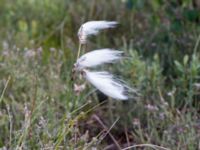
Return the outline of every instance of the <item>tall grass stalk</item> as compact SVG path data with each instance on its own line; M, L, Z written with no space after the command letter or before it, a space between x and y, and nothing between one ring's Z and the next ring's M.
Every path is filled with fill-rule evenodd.
M64 115L61 123L60 124L62 125L60 129L59 130L57 137L57 139L55 143L55 146L54 146L56 150L58 150L60 146L61 143L67 135L71 132L73 132L73 128L74 126L80 119L85 117L88 113L105 103L105 102L100 103L91 108L84 112L82 112L75 116L75 118L71 118L73 113L75 113L85 107L89 104L91 103L89 102L85 104L72 112L72 113L68 115Z
M0 98L0 105L3 100L4 95L6 91L8 85L11 78L10 75L7 80L1 95Z
M200 38L200 33L195 44L194 50L194 54L192 55L196 55L197 54L198 46L199 48Z

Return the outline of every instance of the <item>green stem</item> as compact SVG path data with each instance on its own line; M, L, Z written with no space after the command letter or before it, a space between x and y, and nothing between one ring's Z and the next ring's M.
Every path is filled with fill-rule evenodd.
M196 55L197 50L200 42L200 35L199 35L196 42L194 49L194 54Z
M79 58L81 49L81 43L79 41L79 47L77 55L77 60Z
M0 104L2 102L4 95L8 85L11 78L10 75L7 80L4 88L2 93L0 97Z

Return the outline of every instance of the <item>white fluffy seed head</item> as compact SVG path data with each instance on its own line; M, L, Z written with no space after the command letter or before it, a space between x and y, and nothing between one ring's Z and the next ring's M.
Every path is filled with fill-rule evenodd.
M131 91L133 95L136 95L137 93L138 92L134 89L133 89L122 83L112 75L107 72L91 72L87 70L84 70L84 76L89 83L90 83L99 90L106 95L115 99L120 100L126 100L130 98L128 94L128 92L130 92ZM132 95L131 97L133 97Z
M81 70L85 68L91 68L102 64L109 63L114 63L114 62L123 58L123 54L125 54L121 51L109 49L100 49L98 50L94 50L83 55L79 58L75 64L75 69L80 71Z
M119 24L115 21L90 21L88 22L87 22L82 25L81 26L78 32L78 34L79 40L81 44L85 44L87 41L87 37L91 35L95 35L99 33L99 31L103 29L112 28L116 27L117 24Z

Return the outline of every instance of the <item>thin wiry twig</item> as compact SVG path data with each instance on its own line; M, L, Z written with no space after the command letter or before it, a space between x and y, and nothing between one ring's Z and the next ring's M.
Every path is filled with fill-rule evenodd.
M128 146L130 146L130 143L128 135L127 126L125 126L124 129L125 134Z
M148 147L152 148L156 150L160 149L161 150L171 150L171 149L160 146L151 144L137 144L139 145L134 145L121 149L123 150L127 150L132 148L143 147Z
M96 145L99 145L103 139L107 136L108 133L109 134L111 130L119 120L121 118L117 118L111 126L106 132L106 133L104 131L105 129L100 132L96 137L98 139L99 139ZM88 149L89 148L91 144L90 144L86 147L84 147L84 149ZM78 147L77 149L78 149L82 147ZM116 145L115 143L114 145ZM104 135L103 136L103 134L104 134Z
M94 119L97 121L98 121L99 124L106 130L106 134L110 134L109 135L119 150L121 150L121 148L117 141L116 140L113 136L109 131L110 131L104 124L97 115L93 115ZM117 118L117 120L115 122L119 120ZM115 123L114 122L114 124L115 124ZM112 127L113 127L113 126L112 125Z
M12 132L13 128L13 124L12 117L13 119L11 112L10 113L10 108L9 104L6 104L7 112L8 112L9 122L9 132L10 130L9 135L9 145L11 148L12 140L12 134L13 130Z
M108 134L109 134L111 130L119 120L121 118L119 117L118 117L111 126L101 138L98 143L99 145L100 143L107 135Z

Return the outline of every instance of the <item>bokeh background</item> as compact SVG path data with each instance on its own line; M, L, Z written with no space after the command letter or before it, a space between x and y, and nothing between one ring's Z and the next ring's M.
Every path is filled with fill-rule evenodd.
M200 0L194 0L115 0L18 0L0 0L0 107L0 148L5 149L101 149L122 149L131 145L144 144L151 144L171 149L191 150L200 149L200 68L199 47L200 37ZM129 58L117 64L106 66L100 69L109 70L116 74L130 85L139 89L141 96L138 100L132 100L125 102L110 100L99 92L95 92L93 87L89 85L78 97L73 90L74 82L84 82L80 80L76 81L71 80L71 72L75 60L78 47L78 41L77 32L82 23L92 20L102 20L119 21L117 28L101 32L98 36L90 38L85 51L101 48L111 48L123 50ZM150 149L147 145L140 149Z

